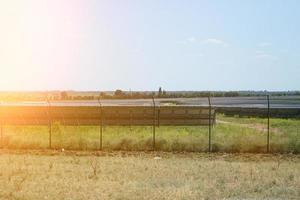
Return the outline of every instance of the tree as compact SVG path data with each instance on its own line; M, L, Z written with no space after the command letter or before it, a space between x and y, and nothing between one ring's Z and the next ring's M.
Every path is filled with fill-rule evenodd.
M161 97L162 95L162 88L160 86L158 92L158 97Z
M60 99L63 100L67 100L68 99L68 95L66 91L64 91L60 93Z
M99 98L105 98L107 95L106 96L105 92L100 92L100 93L98 97Z
M124 96L124 92L122 90L118 89L114 92L114 96L119 97L123 97Z

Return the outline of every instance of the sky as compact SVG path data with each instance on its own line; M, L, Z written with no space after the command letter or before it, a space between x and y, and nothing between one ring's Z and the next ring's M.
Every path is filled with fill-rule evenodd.
M220 0L82 0L0 0L0 91L49 90L157 90L160 86L168 90L300 90L300 0L230 0L226 1Z

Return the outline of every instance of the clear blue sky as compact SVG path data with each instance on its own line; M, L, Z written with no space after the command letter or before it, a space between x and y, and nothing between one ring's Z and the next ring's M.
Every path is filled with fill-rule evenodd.
M300 90L300 1L296 0L227 0L188 1L174 0L77 0L72 1L48 0L35 0L21 1L0 1L0 43L0 66L3 72L0 79L0 90L68 90L114 90L118 88L126 90L156 90L160 86L167 90Z

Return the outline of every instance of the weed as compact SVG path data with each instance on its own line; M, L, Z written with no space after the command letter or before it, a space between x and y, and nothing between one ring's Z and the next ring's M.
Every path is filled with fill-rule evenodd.
M54 162L50 161L49 166L49 170L50 172L53 167L53 163Z
M95 177L97 177L98 167L98 161L95 157L91 159L90 162L90 163L92 170L93 173L91 177L97 178Z

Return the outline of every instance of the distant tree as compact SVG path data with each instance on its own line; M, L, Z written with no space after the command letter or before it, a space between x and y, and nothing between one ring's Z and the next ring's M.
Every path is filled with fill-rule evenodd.
M133 92L132 94L132 98L137 99L144 97L142 96L144 95L139 92Z
M162 88L160 86L158 92L158 97L161 97L162 95Z
M166 97L167 95L167 93L164 89L162 92L162 96Z
M66 91L64 91L60 93L60 99L63 100L67 100L68 99L68 95Z
M231 91L229 92L225 92L224 96L227 97L235 97L239 96L239 93L237 92Z
M122 90L118 89L114 92L114 96L120 98L118 97L123 97L124 96L124 92Z
M105 98L106 96L105 92L100 92L98 99L99 98Z

